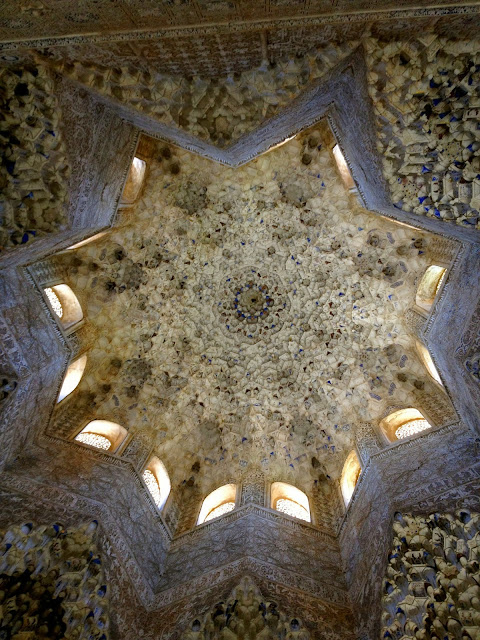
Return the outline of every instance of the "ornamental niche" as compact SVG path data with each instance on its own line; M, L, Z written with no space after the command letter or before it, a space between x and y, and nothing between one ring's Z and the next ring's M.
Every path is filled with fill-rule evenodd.
M248 640L310 640L311 636L298 618L290 618L277 608L277 603L268 601L264 598L255 583L248 577L244 577L226 600L216 603L206 615L193 621L190 628L181 636L181 640L233 640L237 639Z

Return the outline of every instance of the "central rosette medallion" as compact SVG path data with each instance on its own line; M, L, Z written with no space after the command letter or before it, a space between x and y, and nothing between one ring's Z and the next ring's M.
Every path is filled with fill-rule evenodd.
M246 285L239 290L236 295L234 305L240 318L244 319L247 322L255 322L263 317L266 319L269 313L270 308L273 304L273 300L269 295L267 285L260 285L253 281L249 281Z
M231 337L235 336L250 343L255 342L269 334L278 332L286 321L290 307L290 303L287 291L279 278L252 267L247 267L242 271L226 278L220 293L221 299L218 303L218 310L224 319L223 326L225 332Z

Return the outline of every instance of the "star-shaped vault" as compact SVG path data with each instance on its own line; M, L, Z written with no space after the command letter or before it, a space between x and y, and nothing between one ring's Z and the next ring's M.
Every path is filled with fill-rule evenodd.
M242 472L249 465L287 476L306 487L320 462L326 474L336 478L354 442L355 426L362 421L379 421L386 405L416 406L418 390L436 395L439 391L421 363L403 317L415 298L416 284L429 264L428 243L423 235L370 213L361 205L357 191L346 188L331 150L336 142L325 120L268 152L235 169L155 140L142 140L149 170L142 196L133 207L123 210L111 234L60 259L70 285L77 293L98 338L89 353L89 365L79 390L79 402L88 391L102 417L125 425L131 433L148 429L161 455L178 459L173 481L182 481L193 461L206 462L220 479ZM408 376L403 370L408 360Z

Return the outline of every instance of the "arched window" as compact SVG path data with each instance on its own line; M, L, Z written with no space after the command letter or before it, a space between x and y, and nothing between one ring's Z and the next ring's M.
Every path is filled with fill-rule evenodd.
M58 318L63 328L68 329L79 322L83 319L83 312L80 304L76 296L68 285L62 284L53 286L43 289L53 311Z
M83 240L73 244L66 248L65 251L71 251L84 246L92 242L94 242L98 240L104 236L109 232L107 231L101 231Z
M93 420L87 424L75 438L76 441L107 451L115 452L124 440L127 434L127 430L118 424L107 420Z
M145 484L155 503L159 510L161 510L165 504L171 489L171 485L168 473L164 465L157 456L153 456L150 460L142 475Z
M203 502L198 519L197 524L201 524L210 520L218 517L234 509L236 505L236 484L227 484L216 489L207 496Z
M309 503L307 495L296 487L282 482L274 482L271 487L271 507L276 510L292 517L310 522L311 520Z
M70 364L67 370L57 401L57 403L62 401L66 397L73 392L80 382L86 366L87 359L87 355L85 354Z
M356 186L349 168L341 149L337 143L333 148L333 154L339 171L341 175L343 181L345 185L348 189L354 189Z
M341 478L341 489L345 505L348 506L359 478L362 471L360 462L356 453L353 449L345 460Z
M431 377L438 383L443 386L441 379L428 350L423 344L417 341L416 343L416 347L422 361Z
M430 311L436 296L440 290L446 274L446 269L443 267L432 265L427 269L420 282L417 289L416 300L417 307L418 306L426 311Z
M146 171L146 162L138 157L134 157L127 178L121 200L121 204L126 205L130 205L134 203L138 197L142 187Z
M392 442L406 438L431 428L431 426L421 412L414 408L406 408L394 412L382 420L380 425L387 438Z

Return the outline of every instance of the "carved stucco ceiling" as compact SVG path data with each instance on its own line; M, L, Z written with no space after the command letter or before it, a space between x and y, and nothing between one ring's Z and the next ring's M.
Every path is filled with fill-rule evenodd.
M11 41L24 38L82 34L111 34L134 30L179 28L191 26L201 26L221 25L225 23L251 23L253 27L257 21L293 19L342 15L348 12L384 12L413 9L435 9L451 5L450 0L437 0L433 2L428 0L404 1L401 6L394 0L304 0L293 2L286 0L240 0L162 0L115 0L108 2L97 0L83 0L74 5L61 0L5 0L2 9L2 26L6 32L1 32L2 40Z
M340 45L332 44L310 50L308 55L279 59L276 64L259 63L249 66L249 58L240 58L246 70L221 79L206 77L173 76L159 72L162 66L154 56L150 58L146 48L155 44L145 45L140 52L114 51L108 46L87 44L45 49L36 58L109 101L126 107L132 111L169 126L177 127L200 139L212 142L218 147L227 148L243 135L252 131L262 123L278 114L313 83L317 81L353 52L358 43L349 42ZM198 65L198 57L193 64Z
M32 47L52 55L71 56L78 50L78 60L87 57L89 46L97 59L118 65L127 64L138 69L149 66L158 72L171 74L213 76L242 71L257 66L263 61L276 62L283 57L307 53L312 48L335 42L341 43L371 36L383 39L410 38L412 32L434 30L441 36L445 29L459 37L467 38L478 32L478 2L454 5L447 0L395 2L391 0L301 0L297 2L266 0L259 2L255 0L220 0L213 2L205 0L152 0L148 2L136 0L83 0L74 4L56 0L6 0L0 10L0 61L10 62Z
M79 401L86 393L98 416L116 420L133 432L147 430L165 460L176 460L171 469L175 481L182 480L194 460L202 460L213 473L238 475L248 465L262 466L266 470L308 479L312 473L312 458L316 458L327 473L337 477L353 442L354 428L360 420L377 420L384 403L414 403L418 389L429 389L433 384L418 359L404 323L404 312L413 304L417 280L428 264L428 241L417 232L379 218L363 209L343 185L328 144L327 127L323 123L238 169L228 168L185 151L156 142L143 195L134 207L123 211L115 228L106 237L61 258L69 282L77 293L97 336L78 395Z

